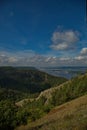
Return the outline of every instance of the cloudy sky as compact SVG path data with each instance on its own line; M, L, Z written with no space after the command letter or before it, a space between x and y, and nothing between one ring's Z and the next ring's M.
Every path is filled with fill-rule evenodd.
M86 12L86 5L85 0L20 0L0 0L0 66L6 65L19 66L36 66L40 67L47 66L87 66L87 33Z

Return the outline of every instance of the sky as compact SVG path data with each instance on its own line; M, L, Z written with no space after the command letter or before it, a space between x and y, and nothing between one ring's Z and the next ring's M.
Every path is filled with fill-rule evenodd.
M86 0L0 0L0 66L33 66L38 67L57 66L87 66L87 33L86 12Z

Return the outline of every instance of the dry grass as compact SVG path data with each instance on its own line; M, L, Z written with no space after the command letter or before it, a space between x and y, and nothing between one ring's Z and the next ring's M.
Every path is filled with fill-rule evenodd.
M22 126L16 129L17 130L87 130L87 95L81 97L77 99L76 99L64 104L57 107L50 112L44 117L40 119L35 122L31 123L30 124L26 126Z

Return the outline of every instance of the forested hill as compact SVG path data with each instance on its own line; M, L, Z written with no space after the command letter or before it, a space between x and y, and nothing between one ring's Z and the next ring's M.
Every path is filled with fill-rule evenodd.
M67 79L60 77L55 77L48 74L40 71L35 68L29 67L31 68L22 67L24 68L20 67L0 67L0 88L2 88L14 90L23 92L36 93L40 92L44 90L58 85L66 81Z

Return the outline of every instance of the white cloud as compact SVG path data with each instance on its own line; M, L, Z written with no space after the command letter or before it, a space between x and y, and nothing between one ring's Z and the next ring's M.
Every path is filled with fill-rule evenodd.
M10 63L14 63L18 61L18 59L14 57L9 57L8 60Z
M52 45L50 47L55 50L62 50L73 49L75 47L75 43L78 42L79 38L79 33L76 31L71 30L67 30L65 31L55 31L52 36L51 41L52 39Z
M55 50L64 50L68 48L68 45L65 43L61 43L63 44L55 44L51 45L51 48Z
M69 57L62 57L61 56L60 61L67 61L72 59Z
M77 65L87 65L87 57L86 55L82 55L78 54L80 55L74 57L66 56L59 56L61 57L55 56L49 55L49 56L38 54L31 50L26 50L28 51L20 51L12 52L4 51L0 51L0 66L6 65L15 66L33 66L38 67L53 66L64 66L68 65L66 66L72 65L70 66Z
M53 57L51 56L52 57L47 57L45 60L45 62L53 61L57 59L56 58L54 55Z
M83 56L78 56L74 58L76 59L74 60L82 60L86 58Z
M81 55L87 55L87 48L82 48L81 53L80 51Z

